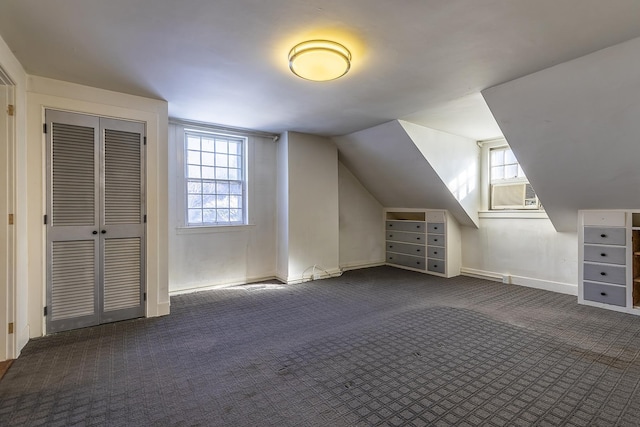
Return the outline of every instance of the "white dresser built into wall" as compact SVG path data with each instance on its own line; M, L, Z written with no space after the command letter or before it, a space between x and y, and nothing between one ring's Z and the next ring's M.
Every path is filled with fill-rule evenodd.
M579 250L580 254L579 285L579 303L640 315L640 212L618 210L614 211L599 211L583 210L579 216Z
M384 211L386 255L386 264L445 277L452 277L460 274L461 260L461 247L459 226L456 220L445 210L424 210L393 208L389 208Z

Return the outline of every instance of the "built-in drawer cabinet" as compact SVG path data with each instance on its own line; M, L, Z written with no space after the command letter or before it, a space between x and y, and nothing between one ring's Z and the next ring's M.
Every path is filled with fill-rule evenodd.
M636 314L640 314L640 257L640 211L580 211L579 219L580 261L578 298L580 303Z
M399 211L387 210L385 216L386 260L387 264L414 269L448 277L459 275L459 242L451 247L451 252L448 247L447 240L451 238L447 230L451 220L445 211L439 210L403 210ZM453 258L454 268L448 268L448 252L456 254ZM459 241L457 224L455 230L456 237Z

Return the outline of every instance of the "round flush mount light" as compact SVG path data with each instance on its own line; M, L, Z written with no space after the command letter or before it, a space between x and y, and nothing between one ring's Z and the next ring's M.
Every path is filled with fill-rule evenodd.
M340 44L332 41L324 40L311 40L300 43L292 48L289 54L289 66L292 72L301 78L313 81L327 81L336 79L344 75L349 71L351 63L351 54L347 48Z

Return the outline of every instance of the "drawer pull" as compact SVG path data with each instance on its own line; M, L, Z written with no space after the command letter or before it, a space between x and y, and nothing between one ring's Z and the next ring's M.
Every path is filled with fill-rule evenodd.
M601 274L600 272L601 276L606 276L606 272L601 272Z
M417 248L417 252L420 252L422 250L418 249Z
M436 264L434 264L434 268L438 268L438 265Z
M608 236L605 234L601 234L600 236L601 238L605 238Z
M393 247L393 245L389 245L389 249L392 249Z
M433 253L437 255L439 253L437 251L433 251L435 252Z
M393 234L391 234L390 233L389 238L392 238L393 236Z
M417 236L417 240L420 240L422 238L418 237Z
M418 230L420 228L422 227L419 225L417 225Z
M439 239L434 239L434 242L437 242L438 240Z
M600 253L601 257L605 257L608 255L605 253L601 253L601 255Z
M608 294L605 292L601 292L600 294L601 296L605 296Z
M435 225L434 230L437 230L439 228L436 226Z
M420 262L418 260L417 265L420 265Z
M392 260L393 258L394 257L390 256L389 259Z

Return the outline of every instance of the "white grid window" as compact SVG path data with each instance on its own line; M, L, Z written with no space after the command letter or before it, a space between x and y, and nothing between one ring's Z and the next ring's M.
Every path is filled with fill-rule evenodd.
M509 147L504 147L502 148L495 148L490 150L490 177L491 183L499 182L502 180L526 180L524 173L513 153Z
M197 131L187 130L185 134L185 165L187 208L186 213L187 226L218 225L238 225L246 223L245 182L244 157L245 139L241 138Z

